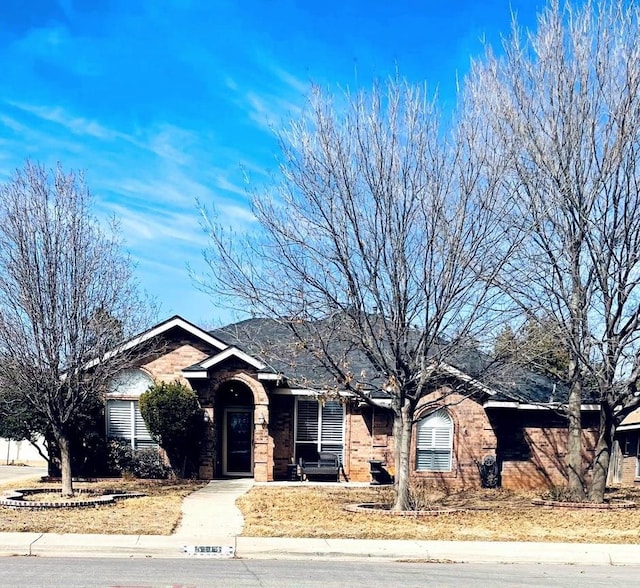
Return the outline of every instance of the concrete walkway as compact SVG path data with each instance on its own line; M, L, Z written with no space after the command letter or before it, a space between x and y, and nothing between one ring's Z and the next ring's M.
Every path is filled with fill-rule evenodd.
M382 561L402 560L407 561L497 563L540 563L600 565L640 565L640 545L572 544L520 542L463 542L441 541L328 539L302 538L255 538L238 536L242 530L243 519L234 502L252 487L253 479L213 481L184 500L182 521L175 533L169 536L26 533L0 533L0 556L30 555L46 556L139 557L189 558L194 557L229 557L273 559L352 559L365 558Z
M207 540L232 539L241 534L244 522L241 512L235 505L236 500L253 486L253 479L227 479L212 481L205 487L193 493L184 499L182 506L182 519L173 536L193 541L198 540Z

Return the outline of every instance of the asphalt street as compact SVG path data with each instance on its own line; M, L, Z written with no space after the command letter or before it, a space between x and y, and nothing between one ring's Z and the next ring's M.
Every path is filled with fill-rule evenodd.
M17 466L1 465L0 470L0 483L2 483L17 480L36 478L43 476L47 474L47 467Z
M318 587L378 587L401 586L405 588L431 586L446 587L484 588L541 587L545 586L586 588L619 585L636 586L640 566L589 566L528 564L524 565L502 564L448 564L357 561L220 560L197 558L187 560L163 559L128 559L106 558L97 559L33 558L3 558L0 570L0 587L106 588L267 587L293 586L305 588Z

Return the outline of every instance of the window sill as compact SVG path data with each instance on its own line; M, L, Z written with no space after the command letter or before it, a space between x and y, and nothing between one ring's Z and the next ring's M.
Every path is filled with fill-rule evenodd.
M435 477L442 478L453 478L457 477L456 471L441 471L413 470L413 475L417 477L431 478Z

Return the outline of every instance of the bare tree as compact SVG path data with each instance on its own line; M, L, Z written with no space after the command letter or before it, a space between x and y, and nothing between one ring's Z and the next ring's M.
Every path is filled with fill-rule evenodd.
M539 16L536 33L523 34L514 23L511 37L504 42L505 57L498 59L489 52L485 61L475 66L468 86L476 110L483 114L508 171L503 178L503 192L515 204L514 213L503 220L529 234L509 265L501 284L530 319L546 320L550 315L560 327L562 344L570 354L567 378L571 386L567 409L569 428L569 488L582 497L586 490L581 441L581 410L586 382L595 382L601 406L601 423L588 496L595 501L603 501L609 458L616 427L638 404L640 312L639 302L640 206L639 175L640 149L640 13L637 5L616 0L586 3L580 8L555 0Z
M212 273L203 285L215 294L223 294L258 315L276 318L292 332L299 347L333 373L335 388L342 388L370 403L369 390L379 388L391 394L394 419L396 490L395 510L409 509L410 442L417 403L429 394L443 394L442 366L458 352L491 332L498 302L489 284L499 266L505 241L496 231L493 187L481 174L482 158L492 153L480 126L470 117L460 122L455 133L441 127L438 109L421 88L397 79L354 94L346 92L336 97L316 88L302 117L278 134L282 148L281 179L272 194L257 193L252 203L259 230L247 235L231 234L204 213L212 244L205 255ZM363 357L370 369L353 371Z
M123 334L136 332L148 324L148 308L137 294L130 261L123 253L117 235L105 233L91 212L91 197L82 177L57 169L49 174L39 165L27 162L24 169L16 171L11 181L0 187L0 379L2 385L20 396L21 401L49 424L61 454L62 492L67 495L73 495L69 431L74 414L83 407L91 396L102 393L108 380L132 360L126 352L118 353L117 344Z

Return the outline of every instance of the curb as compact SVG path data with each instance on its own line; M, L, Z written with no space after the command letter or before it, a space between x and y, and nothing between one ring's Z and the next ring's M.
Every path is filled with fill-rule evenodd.
M533 542L471 542L394 540L371 540L292 538L256 538L248 537L226 538L162 536L133 536L68 535L22 533L0 533L0 556L79 557L123 558L228 559L268 559L291 560L305 559L328 560L356 560L449 563L525 564L640 565L640 545L582 544L561 544Z

